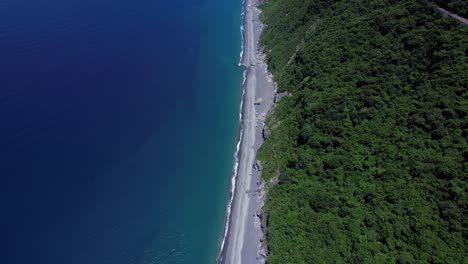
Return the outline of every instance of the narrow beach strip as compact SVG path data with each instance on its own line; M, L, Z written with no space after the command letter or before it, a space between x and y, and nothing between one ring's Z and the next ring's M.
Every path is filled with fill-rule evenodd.
M240 65L244 67L243 92L241 103L239 139L234 165L231 183L231 195L228 200L226 212L226 222L217 263L264 263L266 259L262 256L262 242L263 235L258 217L256 215L263 205L263 200L259 191L261 181L258 173L253 170L255 162L256 152L263 141L262 133L264 118L273 104L275 89L262 55L259 51L258 43L263 27L258 18L260 12L257 8L258 0L245 0L243 4L242 23L241 29L242 35L242 47ZM254 103L261 100L262 105Z

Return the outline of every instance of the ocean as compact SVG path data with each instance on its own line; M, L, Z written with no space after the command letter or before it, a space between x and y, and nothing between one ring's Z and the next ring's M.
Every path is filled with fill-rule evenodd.
M211 263L215 260L221 238L237 136L242 70L238 65L241 40L240 31L242 3L238 0L217 1L213 0L134 1L112 0L7 0L0 2L0 200L2 211L0 217L0 262L11 264L95 264Z

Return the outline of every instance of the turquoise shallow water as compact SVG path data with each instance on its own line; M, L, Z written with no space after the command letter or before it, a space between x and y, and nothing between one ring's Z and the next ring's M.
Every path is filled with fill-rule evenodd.
M0 259L2 263L94 264L165 263L209 263L215 260L222 227L236 141L241 77L241 69L238 65L240 46L241 1L190 0L158 1L141 0L137 2L117 1L38 0L34 1L9 1L0 3L0 87L0 151L2 183L0 187L0 200L4 215L0 219L1 232Z

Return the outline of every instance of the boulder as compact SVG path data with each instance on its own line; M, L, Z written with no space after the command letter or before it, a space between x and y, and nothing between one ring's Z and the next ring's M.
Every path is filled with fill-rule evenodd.
M289 96L291 95L286 91L285 92L277 93L275 93L274 99L274 103L280 102L279 101L282 97Z
M257 211L256 214L258 218L262 221L263 221L263 215L264 217L263 212L261 209Z
M271 131L265 124L265 126L262 131L262 135L264 140L265 140L271 135Z
M253 168L257 171L262 171L262 166L260 161L258 160L256 160L255 164L254 162Z

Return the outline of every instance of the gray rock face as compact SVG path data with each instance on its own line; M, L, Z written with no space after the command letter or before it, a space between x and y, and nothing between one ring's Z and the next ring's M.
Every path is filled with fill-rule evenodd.
M277 93L275 95L274 99L274 103L280 102L279 101L280 99L286 96L290 96L290 95L286 90L285 92Z
M260 227L263 233L265 233L266 227L266 217L265 212L261 209L256 212L256 216L260 219Z
M276 172L276 175L269 180L269 184L270 186L274 186L274 185L278 184L279 180L279 177L280 173L278 169Z
M262 210L258 210L256 213L257 217L262 221L263 221L263 215L264 217L263 212Z
M256 160L255 165L254 163L253 168L257 171L262 171L262 166L260 161L258 160Z
M264 129L263 127L262 135L264 140L266 140L271 134L271 130L265 125Z

